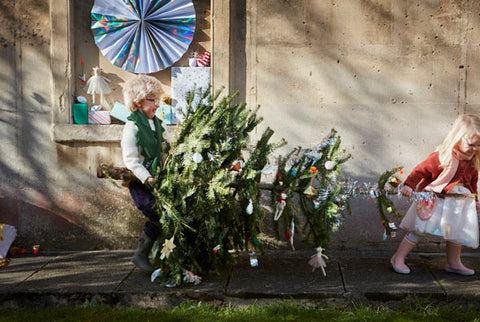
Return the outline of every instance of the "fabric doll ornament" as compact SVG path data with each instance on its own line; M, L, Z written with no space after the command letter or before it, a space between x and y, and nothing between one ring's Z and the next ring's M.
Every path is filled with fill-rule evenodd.
M286 199L288 196L284 192L280 192L280 197L276 206L276 207L274 215L274 220L277 221L278 221L283 212L286 205Z
M109 104L105 101L104 96L106 94L110 94L111 90L107 82L110 82L110 80L102 75L104 69L97 67L93 67L93 76L88 79L87 84L87 93L92 95L92 104L95 105L95 95L98 94L100 95L100 104L104 107L109 107Z
M326 276L326 273L324 268L326 267L326 263L324 259L324 258L328 260L328 257L321 252L323 252L323 248L319 246L319 247L316 248L317 253L311 256L311 259L309 260L309 264L313 267L312 272L317 268L321 268L322 271L324 276Z

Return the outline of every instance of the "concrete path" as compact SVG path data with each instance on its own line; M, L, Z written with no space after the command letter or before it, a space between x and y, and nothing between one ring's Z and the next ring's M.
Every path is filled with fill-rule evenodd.
M41 253L37 255L20 255L12 257L9 265L0 269L0 305L10 307L51 307L94 303L115 306L170 308L186 300L194 300L227 305L238 305L287 299L299 301L324 302L335 305L347 305L352 302L401 301L412 295L442 301L477 301L480 297L480 257L476 254L464 254L463 260L466 265L477 270L478 274L468 277L443 272L444 254L432 254L412 253L407 261L413 272L409 275L394 274L389 263L389 253L330 252L325 275L320 270L312 271L308 261L313 252L303 250L294 252L282 250L270 250L258 255L259 267L251 267L246 253L239 256L239 262L230 274L213 274L204 278L201 284L170 288L163 287L158 283L151 283L149 276L141 273L130 261L133 251L98 251L65 253L59 254Z

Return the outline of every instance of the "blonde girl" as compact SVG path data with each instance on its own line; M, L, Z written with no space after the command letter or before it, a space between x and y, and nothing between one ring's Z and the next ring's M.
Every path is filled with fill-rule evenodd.
M478 203L477 190L478 172L480 168L480 117L468 114L457 118L452 128L442 143L424 161L417 165L407 178L401 191L403 195L411 197L414 191L423 191L441 194L452 194L445 197L440 196L425 200L414 202L401 222L400 227L408 231L391 260L391 264L395 272L402 274L410 274L410 269L405 263L405 258L418 242L419 235L426 234L443 237L446 241L446 260L445 271L465 276L473 275L475 271L464 266L460 257L462 245L473 248L478 248L478 220L477 215Z

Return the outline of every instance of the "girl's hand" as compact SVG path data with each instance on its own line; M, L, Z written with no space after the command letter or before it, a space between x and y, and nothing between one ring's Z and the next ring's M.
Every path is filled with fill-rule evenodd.
M408 197L411 197L413 193L413 189L410 187L406 185L404 185L401 191L401 194Z

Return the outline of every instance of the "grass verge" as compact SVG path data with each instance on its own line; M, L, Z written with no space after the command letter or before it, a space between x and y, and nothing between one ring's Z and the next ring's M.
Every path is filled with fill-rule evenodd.
M76 307L66 307L50 309L46 308L20 308L16 309L0 308L0 321L118 321L263 321L315 321L319 320L326 321L480 321L480 305L434 305L425 300L415 300L395 309L384 306L361 305L348 308L321 307L312 305L301 305L284 302L272 305L254 305L232 308L221 306L190 302L184 303L170 310L127 308L113 308L105 306L98 306L91 303Z

